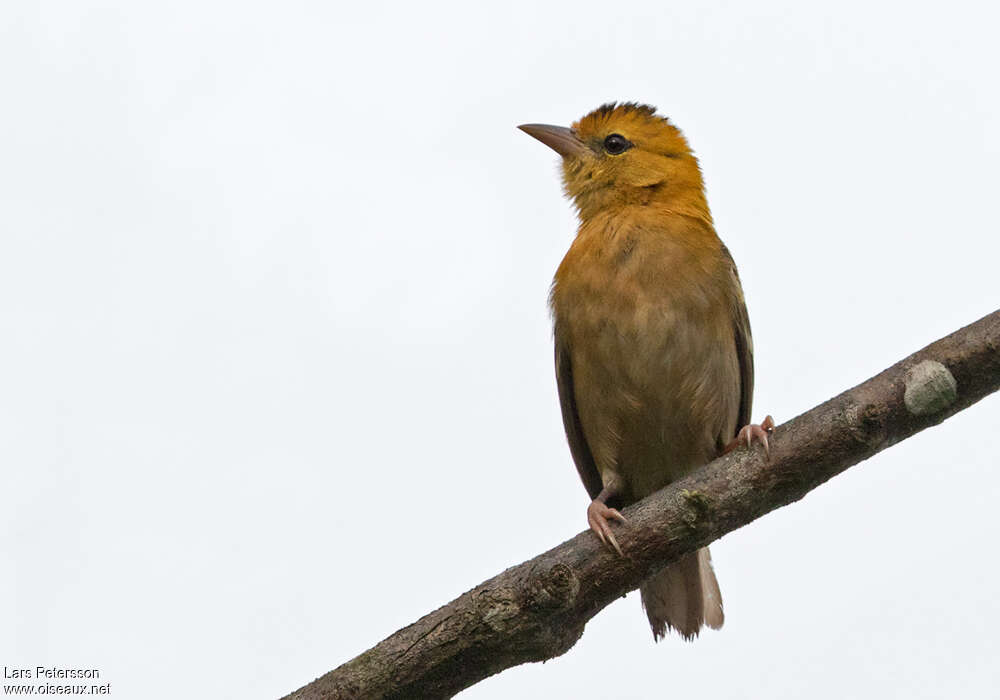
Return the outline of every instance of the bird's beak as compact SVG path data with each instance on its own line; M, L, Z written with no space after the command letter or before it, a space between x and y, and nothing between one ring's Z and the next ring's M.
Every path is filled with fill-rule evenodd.
M542 124L526 124L518 126L518 128L551 148L564 157L573 157L582 154L586 148L585 144L581 141L571 129L564 127Z

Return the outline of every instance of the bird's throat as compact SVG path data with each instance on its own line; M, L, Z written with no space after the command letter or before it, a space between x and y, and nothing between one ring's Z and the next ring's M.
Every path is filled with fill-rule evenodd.
M630 211L648 213L654 213L665 216L675 215L695 218L711 226L713 221L703 188L687 186L683 183L679 183L663 180L648 185L637 187L626 187L610 186L587 189L574 194L573 199L578 211L581 224L585 224L599 216L618 215L628 215Z

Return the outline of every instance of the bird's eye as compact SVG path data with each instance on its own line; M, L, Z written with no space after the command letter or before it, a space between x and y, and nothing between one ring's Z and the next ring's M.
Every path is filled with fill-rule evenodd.
M612 155L618 155L624 152L633 145L623 136L619 134L610 134L604 141L603 146L606 152Z

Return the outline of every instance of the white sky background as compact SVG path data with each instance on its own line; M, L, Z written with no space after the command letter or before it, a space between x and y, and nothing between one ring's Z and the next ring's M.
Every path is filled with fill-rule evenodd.
M561 195L555 154L514 128L524 122L569 123L606 100L652 102L685 131L701 160L718 229L740 266L756 342L757 386L754 415L785 421L998 306L996 206L1000 152L997 10L984 3L839 3L824 12L804 3L502 4L120 3L7 1L0 10L0 583L0 665L98 667L118 699L195 697L274 698L303 685L483 580L582 531L587 500L565 445L556 394L546 297L550 279L575 230L574 214ZM727 614L726 627L689 645L672 638L655 646L635 593L592 620L578 645L558 660L511 669L468 690L462 698L698 698L995 697L998 651L996 397L992 397L712 545Z

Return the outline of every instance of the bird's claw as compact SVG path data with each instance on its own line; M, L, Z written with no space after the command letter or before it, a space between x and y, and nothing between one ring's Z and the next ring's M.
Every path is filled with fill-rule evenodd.
M772 417L769 414L760 425L754 424L747 425L740 430L737 437L737 444L745 446L752 446L755 437L764 446L766 457L769 457L769 447L768 436L773 433L775 425Z
M587 516L590 527L597 535L605 546L610 545L620 556L624 557L623 552L614 535L608 522L610 518L627 525L627 519L616 509L610 508L599 500L595 500L587 507Z

